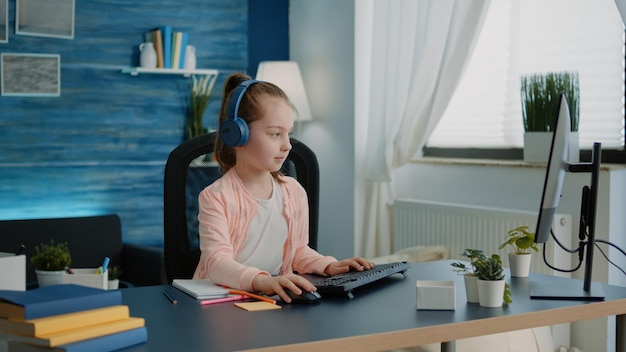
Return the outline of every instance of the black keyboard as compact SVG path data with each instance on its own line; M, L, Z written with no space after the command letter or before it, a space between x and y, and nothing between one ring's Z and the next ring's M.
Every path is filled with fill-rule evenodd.
M406 277L405 272L412 266L407 262L393 262L395 263L378 264L372 269L360 272L355 271L328 277L309 275L304 276L317 287L317 292L323 296L325 294L347 294L349 298L353 298L352 290L357 288L382 279L397 273L401 273Z

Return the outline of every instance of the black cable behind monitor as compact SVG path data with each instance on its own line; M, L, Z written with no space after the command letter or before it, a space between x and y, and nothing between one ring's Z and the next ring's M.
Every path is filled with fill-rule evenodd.
M587 172L591 173L591 182L589 186L583 186L582 193L579 234L579 247L574 250L566 250L571 253L579 252L579 264L576 268L569 270L558 269L549 264L546 259L545 250L545 244L543 249L544 255L544 261L548 267L554 270L565 272L571 272L575 271L579 268L584 256L585 265L584 280L582 289L569 282L557 287L542 285L538 283L531 284L531 299L577 300L594 301L604 300L604 292L601 286L597 283L592 283L593 255L595 244L595 223L597 203L599 169L601 157L601 143L594 143L591 162L587 163L567 163L567 171L574 173ZM560 242L557 241L560 247L565 249Z

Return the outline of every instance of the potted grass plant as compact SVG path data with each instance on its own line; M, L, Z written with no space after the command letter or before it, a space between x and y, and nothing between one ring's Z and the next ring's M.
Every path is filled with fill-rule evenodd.
M570 71L561 71L559 72L550 72L543 74L536 74L522 75L520 83L524 132L524 160L534 162L547 162L551 144L552 134L556 126L556 120L559 110L561 94L565 95L570 113L571 128L570 143L570 162L577 162L579 158L579 140L578 136L580 100L579 83L578 73Z
M531 249L538 253L538 248L534 240L535 236L534 233L528 231L528 226L520 226L508 231L504 242L500 244L499 249L503 249L507 246L513 247L513 252L508 253L509 264L511 276L516 277L528 277L530 269L531 259Z
M63 283L63 277L65 270L71 265L71 256L68 244L67 242L59 243L55 244L53 239L49 244L42 243L34 248L35 253L30 259L31 264L34 266L37 276L38 284L40 287L54 285Z

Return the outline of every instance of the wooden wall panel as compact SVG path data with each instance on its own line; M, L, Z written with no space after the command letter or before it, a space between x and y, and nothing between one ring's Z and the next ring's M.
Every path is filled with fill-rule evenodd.
M196 45L198 68L216 68L221 71L204 121L215 127L224 77L235 71L247 71L247 0L168 0L164 1L76 0L75 35L74 40L37 37L16 36L14 32L15 4L11 0L9 44L0 44L0 52L57 53L61 55L61 96L52 98L0 97L0 219L55 217L115 213L121 215L124 241L133 243L162 245L162 204L163 170L168 154L183 139L184 99L189 79L171 75L142 75L134 77L121 73L122 67L138 65L138 46L145 32L157 26L168 24L175 29L189 32L189 44Z

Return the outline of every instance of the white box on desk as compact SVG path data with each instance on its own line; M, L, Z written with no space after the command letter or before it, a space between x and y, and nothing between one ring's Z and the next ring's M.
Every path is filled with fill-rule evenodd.
M427 281L417 280L416 285L416 304L418 310L455 310L456 297L455 296L455 286L454 281Z
M13 253L0 252L0 289L6 290L26 291L26 255L16 255Z
M80 269L71 268L73 274L68 273L64 273L63 283L71 283L79 285L108 290L108 270L103 273L98 273L98 268L86 268Z

